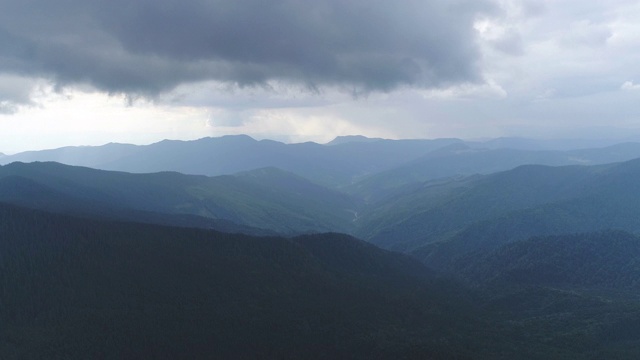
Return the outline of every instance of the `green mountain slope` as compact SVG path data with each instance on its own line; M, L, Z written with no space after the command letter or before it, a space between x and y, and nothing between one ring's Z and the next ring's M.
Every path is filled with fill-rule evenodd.
M81 195L77 195L73 192L67 192L59 191L47 185L22 176L11 175L0 178L0 201L30 208L91 218L97 218L177 226L211 229L226 232L259 235L275 235L276 232L235 223L222 219L215 219L189 214L163 213L152 211L137 210L121 206L114 202L91 195L92 191L86 191Z
M409 251L426 243L442 241L468 226L477 222L503 216L512 211L522 210L565 199L571 199L585 192L585 186L592 180L597 168L580 166L560 167L549 167L533 165L517 168L513 170L482 177L475 177L443 182L430 182L373 206L371 212L363 215L358 235L384 247L390 247L404 251ZM385 226L377 228L371 225L384 222ZM378 232L369 232L372 228ZM394 222L388 222L389 217Z
M402 193L363 207L356 222L356 235L384 248L411 253L435 269L447 270L456 259L476 251L492 249L511 242L525 240L533 236L538 236L617 229L640 233L640 224L636 216L640 211L640 159L626 162L594 166L573 166L555 167L536 165L521 166L515 169L490 175L432 181L404 187Z
M297 233L327 231L348 231L352 223L355 202L346 195L316 185L298 176L275 169L267 169L231 176L209 177L184 175L176 173L135 174L103 171L54 163L14 163L0 167L0 199L32 207L65 212L95 214L113 214L122 211L166 214L214 219L284 233ZM26 178L33 189L39 186L40 190L14 191L19 181L6 180L12 177ZM3 183L8 190L2 190ZM49 197L42 196L45 191Z
M491 216L477 215L476 221L468 223L448 235L443 241L433 242L411 251L431 266L444 269L451 265L452 260L470 252L495 248L506 243L523 240L535 236L598 231L596 230L617 229L633 232L640 232L640 226L636 216L640 208L640 159L624 163L579 169L559 168L553 170L566 174L570 172L583 173L572 183L567 183L568 187L563 189L561 180L568 178L549 175L548 169L535 173L546 174L549 183L558 182L560 192L555 193L545 190L544 194L539 192L544 182L530 176L531 180L519 183L527 186L524 192L538 199L538 203L517 202L518 208L507 209L500 213L491 213L490 202L476 202L470 208L474 214L491 214ZM511 194L512 187L504 187L503 194ZM496 174L501 177L506 175Z

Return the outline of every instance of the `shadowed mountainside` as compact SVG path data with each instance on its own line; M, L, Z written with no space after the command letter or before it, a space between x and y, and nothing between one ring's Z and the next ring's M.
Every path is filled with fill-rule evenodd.
M438 277L413 258L382 250L349 236L337 234L307 235L289 239L225 234L213 231L84 219L51 214L0 204L0 358L49 358L233 358L442 359L567 359L632 358L640 346L640 304L594 294L561 291L553 288L512 285L503 281L499 287L477 288L477 294L448 279ZM622 258L603 254L590 268L595 271L609 267L608 276L616 277L611 262ZM570 260L559 274L570 275L580 263ZM543 246L535 259L544 260L547 252ZM515 257L511 267L530 263ZM567 252L585 247L568 246ZM560 252L558 260L569 257ZM543 266L554 261L539 262Z
M415 259L382 250L348 236L336 234L305 236L289 239L273 237L259 238L200 230L81 219L44 213L0 204L0 357L5 358L248 358L262 357L277 358L448 358L455 356L470 358L469 350L461 345L469 336L469 324L477 324L463 290L454 284L437 279Z

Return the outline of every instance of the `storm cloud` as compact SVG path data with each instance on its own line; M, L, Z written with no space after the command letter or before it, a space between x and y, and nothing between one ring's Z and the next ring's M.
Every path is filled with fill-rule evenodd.
M284 81L314 88L327 85L357 88L362 91L388 91L401 86L436 88L456 84L481 81L480 56L473 24L478 14L491 11L491 4L480 1L399 0L395 1L369 0L136 0L0 0L0 73L47 78L57 86L82 83L113 93L158 94L184 83L212 80L243 86L264 84L271 80Z

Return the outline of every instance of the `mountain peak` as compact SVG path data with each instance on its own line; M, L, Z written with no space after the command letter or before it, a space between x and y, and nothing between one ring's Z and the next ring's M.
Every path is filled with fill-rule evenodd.
M347 143L358 142L374 142L379 141L384 139L380 138L369 138L365 136L361 135L348 135L346 136L338 136L334 139L326 144L327 145L338 145Z
M160 141L154 144L191 143L224 142L231 142L235 141L237 142L244 141L248 141L255 142L256 140L248 135L241 134L239 135L225 135L217 137L205 137L193 140L177 140L167 139Z

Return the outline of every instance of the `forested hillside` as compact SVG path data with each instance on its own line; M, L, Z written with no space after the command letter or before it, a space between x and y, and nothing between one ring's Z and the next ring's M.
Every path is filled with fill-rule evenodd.
M33 208L80 216L204 228L261 235L274 234L293 235L327 231L349 233L381 247L412 254L434 268L445 271L455 259L474 251L492 249L507 243L526 239L535 236L617 229L633 232L640 230L636 215L640 210L640 160L594 166L573 166L557 167L530 165L495 174L426 181L404 186L393 195L373 202L319 185L294 174L274 168L266 168L225 176L209 177L170 173L136 174L98 170L52 163L14 163L0 167L0 200Z
M3 359L84 358L268 358L457 359L575 359L628 358L640 347L640 304L631 297L605 295L587 291L568 291L546 286L557 281L522 284L510 274L521 264L549 264L544 246L537 251L540 256L521 260L515 256L505 275L516 282L490 280L484 285L467 288L453 279L438 277L414 259L379 249L349 236L337 234L309 235L289 239L225 234L214 231L81 219L0 204L0 355ZM614 236L617 249L589 266L594 271L609 268L608 277L616 278L618 269L610 262L633 257L619 252L632 245L637 248L637 237L613 233L597 235L584 246L573 244L557 258L562 264L572 249L598 249L599 240ZM568 261L558 275L561 281L582 266L579 261ZM472 271L473 261L468 262L473 274L491 274L499 265L480 271ZM601 283L578 281L574 285L597 285Z
M207 231L78 219L0 205L0 355L3 359L48 358L253 358L266 356L272 358L448 358L455 356L470 358L468 346L462 346L477 323L463 289L436 278L418 262L410 258L381 250L348 236L333 234L306 236L290 239L272 237L258 238Z
M491 249L513 241L525 240L532 236L561 234L612 229L618 229L633 232L640 231L640 226L635 215L640 211L640 181L640 160L632 160L627 162L606 165L554 167L529 165L490 175L440 181L425 182L418 186L407 187L405 191L366 208L361 213L356 234L382 247L412 253L434 268L446 269L451 261L473 251Z
M605 358L634 359L640 351L640 300L637 295L640 282L640 237L621 231L608 230L596 232L538 237L505 245L494 250L478 251L456 261L454 272L468 284L482 293L479 305L496 319L509 319L515 333L528 334L546 344L560 344L584 353L578 358L601 359Z

